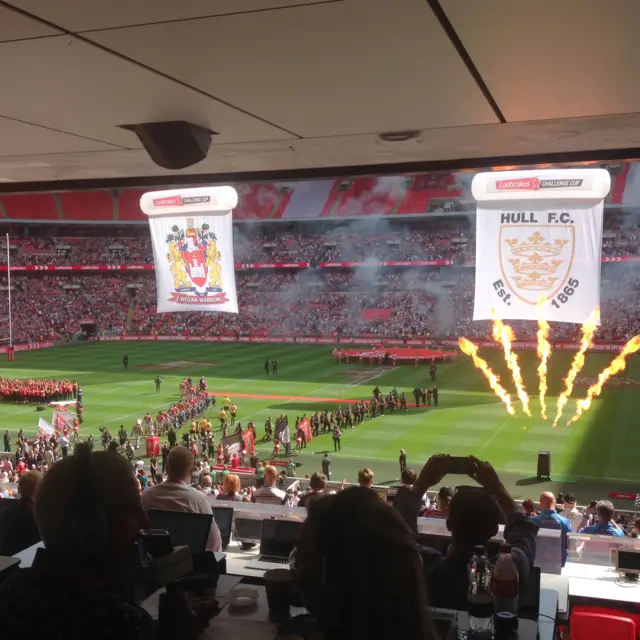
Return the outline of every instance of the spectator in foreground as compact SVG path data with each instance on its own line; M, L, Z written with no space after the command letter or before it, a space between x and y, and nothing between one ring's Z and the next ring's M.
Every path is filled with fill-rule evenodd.
M579 533L602 535L617 537L624 537L624 530L618 524L613 521L614 511L614 506L610 501L602 500L596 504L595 511L597 515L597 520L596 524L589 526L584 526L580 528ZM587 512L583 518L585 524L590 514L591 508L587 508Z
M263 504L275 504L279 505L283 504L286 494L284 491L276 486L278 481L278 470L273 466L269 465L264 468L264 486L256 490L252 497L252 502Z
M465 610L468 586L467 564L473 553L474 545L486 545L498 531L498 525L502 515L507 517L504 532L505 541L512 545L512 556L519 574L520 584L527 584L534 563L538 526L518 511L515 503L491 465L474 457L469 457L469 476L478 483L481 487L464 487L453 496L446 524L452 535L452 543L446 557L436 550L420 547L430 605ZM434 455L427 461L413 486L412 490L396 507L410 526L417 531L417 516L420 510L422 497L430 487L438 484L451 468L450 455Z
M309 504L319 497L324 495L327 483L327 479L324 474L316 472L311 477L309 481L309 490L300 499L298 503L299 507L309 508Z
M535 504L531 498L523 500L522 504L522 508L525 515L529 517L533 517L537 515Z
M0 515L0 556L11 556L41 541L40 533L34 517L33 508L36 490L42 478L41 474L36 471L27 471L20 478L18 482L18 491L20 498Z
M453 496L453 489L449 486L442 486L437 493L436 503L435 507L424 512L424 517L429 518L448 519L450 512L450 507Z
M576 497L572 494L566 494L564 497L564 507L563 516L570 522L573 532L577 532L580 529L584 515L582 511L578 510L576 506Z
M34 512L45 548L37 551L32 567L18 571L0 585L0 615L3 637L57 640L83 640L89 636L97 640L127 639L132 640L169 640L167 629L182 626L181 640L196 640L201 630L198 617L186 600L181 601L184 611L161 602L162 623L156 627L148 613L134 603L131 596L132 576L139 566L140 553L136 543L139 530L147 525L130 466L123 457L104 452L92 454L86 443L76 446L74 454L56 463L41 481L35 498ZM198 613L208 618L213 612L211 600L207 610L199 608ZM61 612L72 612L62 619Z
M361 468L358 473L358 483L360 487L367 488L371 488L373 484L374 477L374 473L371 469L367 468Z
M212 514L212 507L206 495L189 485L194 465L194 459L192 453L184 447L173 447L168 455L166 468L167 478L165 482L148 488L142 495L142 504L145 509L161 509L173 511L181 511L193 513ZM221 551L222 547L221 535L214 518L211 524L210 532L205 551Z
M236 501L242 501L243 497L240 495L241 483L239 476L235 474L230 474L223 480L223 491L217 496L217 500Z
M563 531L563 535L573 531L572 526L568 519L564 516L559 514L556 509L556 500L554 494L550 492L543 492L540 496L540 505L541 509L539 514L531 519L541 528L557 530Z
M401 474L401 486L397 490L396 495L394 498L394 507L398 499L401 503L404 498L402 494L407 492L411 492L413 485L417 478L417 474L411 469L405 467ZM398 494L402 495L398 498Z
M543 492L540 496L540 505L541 509L539 514L530 519L543 529L561 530L561 542L563 565L567 557L568 543L567 534L573 531L572 526L569 520L558 512L554 494L550 492Z
M303 525L296 562L305 607L316 616L325 640L341 638L352 640L395 640L399 637L409 640L435 640L437 636L429 617L427 597L420 558L411 531L396 512L368 488L351 487L335 495L315 498L309 505L309 514ZM384 593L372 615L371 593Z

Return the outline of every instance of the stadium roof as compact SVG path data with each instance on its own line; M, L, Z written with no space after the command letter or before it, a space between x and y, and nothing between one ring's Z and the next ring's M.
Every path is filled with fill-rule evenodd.
M0 3L0 180L9 184L35 181L109 179L172 175L151 162L135 135L118 125L181 118L217 131L208 158L181 174L236 174L424 162L629 149L640 148L640 59L636 51L640 3L627 1L541 0L530 4L504 0L46 0L13 0ZM382 141L378 134L406 130L420 132L408 141Z

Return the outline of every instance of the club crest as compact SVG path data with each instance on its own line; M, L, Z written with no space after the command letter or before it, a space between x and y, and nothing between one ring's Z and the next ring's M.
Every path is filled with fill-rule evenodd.
M575 227L567 225L560 228L549 225L543 225L533 228L517 225L500 226L499 239L499 253L500 265L504 279L512 294L530 305L536 305L542 294L548 299L553 298L564 286L573 263L575 242Z
M194 218L188 218L186 230L174 224L166 238L167 258L173 282L174 290L171 294L171 302L190 304L217 304L229 301L223 291L222 272L220 261L222 256L218 247L216 234L211 232L208 224L204 223L199 227L194 226Z

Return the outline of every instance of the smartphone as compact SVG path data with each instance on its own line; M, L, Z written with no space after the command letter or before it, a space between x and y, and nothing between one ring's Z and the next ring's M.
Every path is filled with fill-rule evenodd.
M449 468L448 473L454 474L467 475L470 469L470 461L468 457L451 456L449 459Z

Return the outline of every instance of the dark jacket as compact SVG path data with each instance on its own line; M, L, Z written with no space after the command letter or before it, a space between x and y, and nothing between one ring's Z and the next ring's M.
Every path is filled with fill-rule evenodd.
M467 549L445 555L433 548L420 546L419 551L422 557L429 601L431 606L452 609L465 610L467 605L468 578L467 565L472 555L472 549ZM521 585L528 585L529 578L535 558L538 526L520 512L508 516L504 531L505 541L512 545L512 556L518 571ZM413 530L417 532L417 516L421 507L421 496L411 490L396 496L394 506Z
M0 516L0 555L5 556L11 556L41 541L41 537L33 513L33 505L29 502L22 500L14 500L15 504L5 509Z

